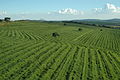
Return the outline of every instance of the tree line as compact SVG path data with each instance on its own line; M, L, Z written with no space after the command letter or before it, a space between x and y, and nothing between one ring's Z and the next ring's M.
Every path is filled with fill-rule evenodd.
M0 19L0 22L6 21L4 22L8 22L12 19L9 17L5 17L4 19Z

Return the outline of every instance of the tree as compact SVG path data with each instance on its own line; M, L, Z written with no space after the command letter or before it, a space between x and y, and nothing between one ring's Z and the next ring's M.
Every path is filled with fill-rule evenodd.
M102 29L99 30L102 31Z
M9 22L11 18L10 17L6 17L5 16L4 21Z
M4 20L0 19L0 23L1 22Z
M64 27L65 26L68 24L64 23Z
M81 31L83 29L79 28L78 27L78 31Z
M53 35L51 36L56 37L60 35L56 32L55 32L51 34Z

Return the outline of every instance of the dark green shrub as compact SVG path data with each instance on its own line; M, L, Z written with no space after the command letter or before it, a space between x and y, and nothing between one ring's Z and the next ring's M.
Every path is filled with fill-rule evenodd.
M5 16L4 21L8 22L12 19L10 17L6 17Z

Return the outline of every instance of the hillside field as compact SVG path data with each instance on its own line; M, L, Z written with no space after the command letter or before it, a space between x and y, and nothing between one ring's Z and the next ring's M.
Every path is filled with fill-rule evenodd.
M1 22L0 25L0 80L120 80L120 29L117 29L103 28L91 26L79 24L70 23L66 23L66 25L65 26L63 22L45 22L25 21L17 21L13 22ZM59 34L60 35L55 37L51 34L55 32ZM80 31L78 30L80 27Z

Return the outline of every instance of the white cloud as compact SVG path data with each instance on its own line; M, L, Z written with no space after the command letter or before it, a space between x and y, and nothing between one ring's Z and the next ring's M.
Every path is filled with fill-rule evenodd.
M51 14L51 12L48 12L48 14Z
M56 11L52 12L48 12L48 14L56 14L69 15L83 15L84 13L84 12L79 10L68 8L64 9L63 9Z
M111 12L116 13L120 13L120 7L118 7L112 4L107 3L105 7L105 9Z
M98 13L120 13L120 7L118 7L113 4L108 3L103 7L105 8L94 8L94 11Z
M66 14L75 15L79 15L79 14L83 15L84 13L85 12L81 11L75 9L67 8L65 9L59 10L58 13L61 14Z

